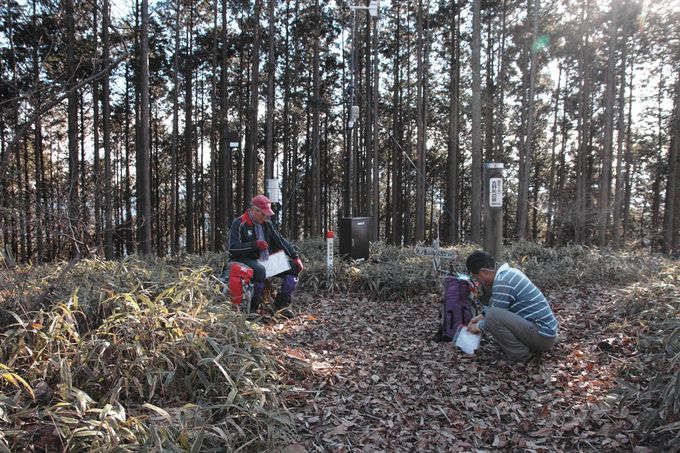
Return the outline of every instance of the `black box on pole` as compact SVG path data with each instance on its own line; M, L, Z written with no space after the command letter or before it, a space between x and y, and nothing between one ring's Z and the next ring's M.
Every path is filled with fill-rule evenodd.
M345 259L350 258L356 260L367 260L369 256L369 240L371 229L371 217L345 217L340 219L339 244L339 253Z

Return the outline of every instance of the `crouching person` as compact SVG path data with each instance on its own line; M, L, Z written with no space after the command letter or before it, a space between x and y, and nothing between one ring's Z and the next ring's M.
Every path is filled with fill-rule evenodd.
M473 333L485 332L491 335L501 348L510 363L525 362L535 353L543 352L552 348L556 342L558 331L558 323L547 300L540 290L519 270L511 267L506 263L497 268L494 258L486 252L476 251L469 255L466 261L466 266L472 277L491 290L490 306L481 314L472 319L468 326L468 330Z
M269 254L282 250L290 258L292 265L292 269L276 276L283 279L281 287L274 301L274 309L284 316L290 318L294 315L288 307L298 280L298 275L303 269L303 265L295 248L282 236L274 225L268 218L274 214L271 208L271 201L265 195L258 195L251 200L250 207L239 217L234 220L230 228L229 249L230 260L241 263L252 269L253 292L251 302L251 312L256 312L260 304L264 290L266 273L265 269L257 260L267 260Z

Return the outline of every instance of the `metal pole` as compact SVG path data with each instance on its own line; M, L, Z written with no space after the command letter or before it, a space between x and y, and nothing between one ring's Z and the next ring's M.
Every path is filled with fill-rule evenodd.
M352 217L355 211L354 207L356 202L355 197L355 161L354 157L355 133L355 123L357 120L357 109L355 109L357 84L356 65L356 56L357 52L356 37L356 10L353 10L352 29L352 36L351 40L352 44L351 55L351 91L349 94L350 110L349 108L350 118L348 126L349 130L348 145L348 184L347 188L348 192L348 205L346 209L346 216Z
M503 182L503 163L485 163L484 168L484 190L485 194L484 205L484 247L486 251L492 255L497 262L502 262L502 230Z
M345 176L346 180L344 201L345 205L344 213L346 217L352 217L357 210L357 196L355 178L355 171L356 163L354 157L354 149L358 149L357 136L354 126L356 122L360 119L360 109L357 103L356 91L358 80L357 67L358 53L356 23L356 9L367 10L371 16L377 18L379 14L379 0L372 0L368 6L354 5L349 5L352 12L352 25L350 59L350 64L351 80L348 89L348 100L349 104L347 128L347 152L345 170ZM377 108L373 110L377 113Z

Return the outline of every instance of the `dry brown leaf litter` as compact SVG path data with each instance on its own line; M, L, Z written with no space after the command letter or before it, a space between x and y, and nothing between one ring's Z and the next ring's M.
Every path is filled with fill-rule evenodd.
M566 451L652 451L637 442L637 414L616 407L610 393L619 369L635 352L634 339L608 329L614 299L593 287L581 287L547 293L561 325L561 340L555 349L529 364L510 366L505 363L498 348L486 337L475 356L467 356L449 344L431 341L436 330L438 303L436 296L379 302L355 297L301 296L295 306L300 314L294 321L265 327L266 334L281 346L286 366L284 399L295 421L299 437L285 451L295 452L310 451L479 451L512 450L553 452Z

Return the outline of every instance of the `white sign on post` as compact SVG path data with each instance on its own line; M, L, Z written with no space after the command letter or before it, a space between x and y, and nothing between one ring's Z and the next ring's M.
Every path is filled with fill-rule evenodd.
M489 207L502 207L503 197L503 178L489 178Z
M333 231L328 230L326 235L327 247L327 268L326 279L328 287L332 289L333 273L333 239L334 235Z
M266 193L268 197L272 203L280 203L280 192L279 179L275 178L273 179L266 179Z
M430 256L449 259L456 259L457 253L453 250L449 250L443 249L436 247L430 247L418 245L414 249L415 255L426 256Z
M333 266L333 233L334 232L330 231L327 234L327 271L332 274Z
M457 258L457 252L454 250L446 250L439 247L439 240L437 239L433 241L433 246L427 247L428 246L417 245L414 249L415 255L426 256L433 256L433 265L435 274L439 274L441 257L442 258L453 260Z
M435 255L433 257L433 264L435 269L438 269L440 264L441 259L439 256ZM439 241L439 239L435 239L434 241L433 239L433 246L436 250L440 250Z

